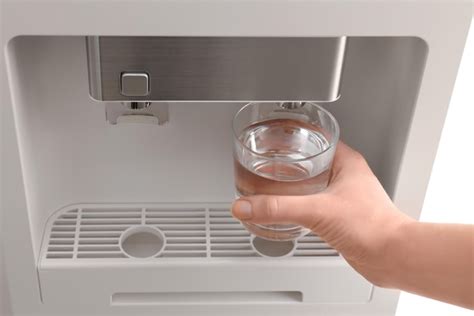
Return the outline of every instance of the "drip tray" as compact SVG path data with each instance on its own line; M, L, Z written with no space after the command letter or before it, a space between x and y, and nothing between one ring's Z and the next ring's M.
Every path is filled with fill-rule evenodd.
M315 235L310 234L293 243L260 240L249 233L240 222L231 216L229 204L80 204L66 207L53 214L46 225L38 265L38 274L43 303L61 302L67 306L78 305L77 296L91 304L113 306L204 304L234 304L233 298L251 297L249 304L283 303L288 304L315 303L364 303L369 301L372 285L355 272L337 252Z
M65 263L72 260L83 259L126 259L130 261L134 259L146 259L161 260L165 258L215 258L268 257L266 245L276 257L285 256L290 253L292 257L338 256L337 252L315 235L310 234L297 241L294 246L289 248L287 243L277 242L260 242L262 249L258 249L248 232L240 222L232 217L229 205L191 207L184 205L151 205L145 206L113 205L79 205L58 211L50 220L47 226L43 246L42 258L46 261L53 260Z

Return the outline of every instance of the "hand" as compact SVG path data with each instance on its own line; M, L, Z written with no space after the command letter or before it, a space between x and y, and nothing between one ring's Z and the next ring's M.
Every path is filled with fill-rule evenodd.
M362 156L340 141L338 145L327 189L317 194L304 196L251 196L238 199L233 206L233 215L242 220L263 224L278 223L293 223L308 227L339 252L347 261L354 268L369 281L377 286L396 288L468 308L474 309L474 225L427 223L417 222L398 210L392 202Z
M390 286L385 278L391 264L390 257L386 255L390 247L389 240L401 226L413 220L398 210L392 202L362 156L340 141L336 151L328 187L325 191L313 195L301 196L279 196L265 195L244 197L236 201L233 206L233 215L239 219L261 224L278 223L293 223L307 227L338 251L347 261L351 265L369 281L379 286Z

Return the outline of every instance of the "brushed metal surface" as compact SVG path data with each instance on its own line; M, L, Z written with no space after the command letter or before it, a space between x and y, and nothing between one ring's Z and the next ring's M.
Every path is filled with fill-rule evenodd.
M306 38L255 38L221 37L115 37L88 37L88 43L94 42L94 47L88 49L90 92L94 99L108 101L143 100L166 101L316 101L321 102L337 100L339 94L346 42L346 37ZM150 93L146 96L127 97L120 94L120 77L122 72L147 72L150 76Z

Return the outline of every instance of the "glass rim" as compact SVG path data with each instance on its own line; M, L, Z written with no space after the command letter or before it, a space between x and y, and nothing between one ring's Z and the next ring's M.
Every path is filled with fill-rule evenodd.
M333 115L328 111L315 102L306 102L306 104L310 104L327 115L334 124L335 130L333 140L329 142L329 146L324 150L316 154L303 158L288 160L290 161L277 157L268 157L264 155L253 150L244 144L237 134L236 127L236 119L244 110L252 105L262 103L277 103L275 102L250 102L241 107L234 116L232 122L233 138L238 141L241 146L246 150L257 156L269 161L288 162L300 162L309 160L317 157L327 152L333 148L336 147L339 140L340 130L339 125L337 121ZM256 122L251 124L258 123Z
M296 230L308 230L308 234L310 230L310 229L304 226L297 224L290 224L295 226L291 227L286 227L279 228L269 227L264 224L260 224L256 223L246 222L246 224L249 224L257 227L260 229L267 231L275 232L279 233L280 232L287 233ZM255 236L266 239L265 237L264 237L254 234ZM276 241L274 239L267 239L268 240Z

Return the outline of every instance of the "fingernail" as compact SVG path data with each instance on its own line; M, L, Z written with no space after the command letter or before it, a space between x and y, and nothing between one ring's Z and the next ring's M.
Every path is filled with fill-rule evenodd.
M234 203L233 210L234 215L238 218L244 220L251 219L252 217L252 207L251 203L245 200L239 200Z

